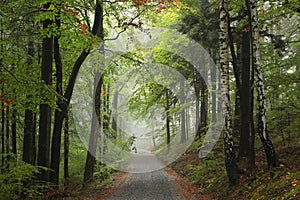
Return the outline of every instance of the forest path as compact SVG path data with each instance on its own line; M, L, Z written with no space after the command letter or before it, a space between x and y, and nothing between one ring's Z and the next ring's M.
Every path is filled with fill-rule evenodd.
M173 171L167 168L162 168L164 167L161 161L160 161L152 154L148 152L139 152L139 153L132 155L130 165L129 163L128 170L129 172L124 182L120 184L108 199L109 200L169 200L192 199L204 199L204 195L202 198L201 192L192 191L190 187L184 188L187 184Z

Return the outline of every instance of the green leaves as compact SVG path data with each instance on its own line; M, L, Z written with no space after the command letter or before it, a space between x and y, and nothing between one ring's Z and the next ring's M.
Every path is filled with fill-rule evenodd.
M0 199L12 199L10 200L18 199L36 199L42 195L42 192L45 192L49 187L48 185L43 183L39 183L39 185L36 185L35 180L35 176L39 171L40 167L30 165L21 161L13 161L13 160L8 163L8 172L0 174Z

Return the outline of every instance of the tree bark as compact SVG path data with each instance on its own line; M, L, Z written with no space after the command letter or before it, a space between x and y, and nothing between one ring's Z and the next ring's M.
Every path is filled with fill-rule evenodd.
M23 145L23 161L30 164L35 165L35 140L34 141L35 135L34 118L34 114L32 110L28 109L25 110L24 124L24 128ZM33 41L29 41L28 44L28 54L29 58L27 63L28 63L29 67L32 63L32 61L34 54L34 43Z
M254 118L253 114L254 108L254 79L255 75L253 65L252 66L251 72L250 91L250 108L249 112L250 116L249 115L250 121L250 143L249 141L250 146L249 165L249 169L252 170L255 168L255 151L254 147L255 143L255 135L256 133L254 125Z
M92 121L91 130L87 155L84 174L84 181L83 179L84 184L83 186L85 187L87 183L91 181L93 176L94 170L94 166L96 162L96 150L97 144L98 134L100 130L101 119L100 114L100 108L101 102L100 100L101 90L103 83L103 78L101 73L97 72L95 76L94 83L94 96L93 94L94 100L94 106L92 116Z
M27 110L25 111L24 128L23 147L23 161L30 164L34 165L35 164L34 157L35 150L34 147L35 146L34 143L33 137L35 137L34 132L34 115L32 111L31 110Z
M171 136L170 129L170 112L169 114L170 108L170 95L168 89L165 90L166 100L166 106L165 110L166 114L166 133L167 145L168 151L169 153L170 145L169 147L170 143Z
M235 79L236 86L235 99L234 119L233 122L233 135L234 137L238 137L240 131L241 123L240 101L241 91L241 75L240 64L238 61L236 51L235 52L233 37L230 24L230 17L228 20L228 31L229 43L230 51L232 59L233 70ZM240 46L241 45L237 45L237 49L239 50Z
M9 154L10 152L10 140L9 142L10 138L10 107L7 107L6 110L6 119L5 117L6 121L6 137L5 144L6 154ZM8 155L6 155L6 156L6 157L8 161L10 156Z
M203 78L201 77L200 81L201 89L201 98L200 96L201 102L200 120L200 127L201 127L200 131L200 135L205 135L207 131L207 127L208 123L207 124L208 112L208 91L207 86ZM203 74L203 76L207 76L207 74Z
M16 155L15 156L17 155L17 124L16 122L17 118L16 120L17 114L17 110L14 109L12 113L11 132L11 139L12 149L12 153Z
M89 54L90 50L88 50L84 49L81 53L79 57L77 59L74 65L71 73L69 77L68 86L67 84L66 90L63 96L65 100L59 101L58 105L58 109L61 110L55 113L55 121L53 133L54 138L55 142L55 148L53 151L57 152L52 155L54 156L58 156L54 159L59 161L60 154L58 152L60 152L60 147L61 139L61 133L63 125L63 120L67 112L68 106L69 106L74 87L77 75L82 64L85 60ZM91 33L94 35L98 35L99 37L99 30L104 28L103 27L103 12L102 3L101 5L99 1L96 1L95 13L94 22ZM59 164L60 163L56 161L52 163L52 168L55 168L55 171L52 176L52 182L53 182L58 185Z
M89 181L91 181L93 176L95 163L96 163L96 157L95 159L97 145L98 133L100 128L101 120L101 108L100 110L101 102L101 89L103 85L103 74L99 72L96 72L94 82L94 90L93 103L94 107L93 107L91 131L89 142L85 167L84 176L83 183L84 181L83 187L85 187ZM97 0L96 3L95 18L95 22L92 33L96 35L103 40L104 40L103 14L103 2ZM102 136L100 133L100 140ZM100 152L100 156L101 154L103 152ZM101 47L103 48L104 46Z
M230 186L239 185L239 176L236 161L234 149L232 130L231 108L230 108L229 85L229 74L228 51L228 20L229 16L228 9L228 0L221 0L220 23L220 38L219 36L220 44L220 58L221 74L222 94L223 106L223 111L225 119L224 136L225 165L227 174L229 181Z
M50 176L50 181L56 185L60 184L59 183L59 169L60 157L61 137L62 121L64 120L64 116L60 114L60 110L56 109L55 111L54 126L51 149L51 164L50 169L51 167ZM54 36L54 57L56 69L56 93L61 96L63 95L62 82L62 63L60 53L60 49L59 40L58 36ZM59 14L55 18L55 22L58 30L60 30L61 23ZM57 104L58 108L62 101L61 97L57 97L56 106Z
M200 79L199 75L200 76L196 69L195 68L193 75L194 73L194 82L195 96L196 97L195 104L196 107L195 112L196 121L195 128L195 134L197 139L201 138L200 137L200 131L201 127L200 120Z
M254 67L256 74L256 85L258 96L257 95L258 107L258 133L264 148L268 165L270 168L279 166L279 162L274 148L267 131L266 110L266 96L264 86L263 76L261 63L260 59L259 36L258 18L257 5L257 0L246 0L247 7L250 11L251 26L252 36L252 63Z
M241 51L242 51L241 55L242 63L242 80L240 100L241 112L241 118L240 137L239 156L248 158L249 160L250 152L250 105L251 107L250 100L250 53L251 55L250 48L250 42L251 40L249 32L243 32L242 35L242 47Z
M69 176L69 118L67 113L64 120L65 121L64 132L64 176L65 182L66 180Z
M112 128L115 132L115 134L114 138L116 139L118 136L118 126L117 128L118 124L117 126L118 114L117 110L118 106L118 100L119 92L117 89L114 93L113 98L113 106L112 104L113 109L112 122Z
M186 142L186 110L185 108L181 108L181 121L180 119L181 123L181 141L179 142L183 143ZM181 99L180 102L182 106L186 106L184 105L185 103L185 98L184 83L182 79L180 82L181 93L181 97L180 95Z
M106 89L104 89L103 104L103 131L108 137L109 131L110 116L109 101L109 91L110 87L109 84L108 84L103 87ZM102 153L104 154L106 153L108 149L107 142L107 137L103 137L103 146ZM109 136L110 138L110 135Z
M38 145L39 143L38 154L38 166L49 168L50 162L50 142L51 120L51 107L46 104L40 104L39 131L39 140ZM42 43L42 65L41 80L49 87L52 83L52 55L53 37L51 36L46 38L43 38ZM38 179L44 181L49 181L49 171L45 170L41 170L40 174L38 175ZM43 29L47 29L52 23L52 21L48 19L43 21ZM48 10L50 3L44 5L44 10Z
M211 119L212 125L214 128L216 121L217 123L217 108L216 93L217 85L216 87L217 73L216 65L213 65L211 69L211 81L212 85L211 98L211 106L212 117Z
M2 100L1 106L2 110L1 111L1 147L2 159L1 157L2 170L3 170L5 163L5 154L4 156L5 152L5 110L3 109L4 107L4 103ZM4 87L2 84L2 92L4 91Z

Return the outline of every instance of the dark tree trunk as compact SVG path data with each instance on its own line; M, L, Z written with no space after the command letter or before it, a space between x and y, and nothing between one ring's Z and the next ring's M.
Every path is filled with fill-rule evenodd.
M217 110L216 93L216 81L217 77L216 76L217 74L216 65L213 65L211 69L211 81L212 85L211 98L211 105L212 119L211 117L212 126L214 126L217 121Z
M240 97L236 89L235 94L235 99L234 110L233 127L233 134L234 138L238 138L240 134L241 123L241 119L240 104Z
M6 134L5 145L6 153L9 154L10 152L10 140L9 142L10 138L10 107L7 107L6 110ZM9 155L6 155L7 160L9 160Z
M37 145L38 147L37 142L37 121L38 123L37 119L37 115L35 112L33 115L33 122L34 120L33 127L33 149L32 147L33 151L33 162L35 166L37 163Z
M255 133L256 135L254 124L254 118L253 114L254 108L254 79L255 75L253 65L252 66L251 76L250 91L250 106L249 111L250 129L250 139L249 146L250 144L249 161L249 169L252 170L255 168L255 151L254 147L255 141Z
M102 75L98 71L95 76L94 85L94 96L93 94L94 100L94 105L92 117L92 124L90 136L88 149L87 154L86 164L85 165L84 178L83 183L84 181L84 187L85 187L87 183L91 181L93 176L95 163L96 163L96 154L97 140L99 136L100 126L99 126L101 122L100 113L100 108L101 102L100 100L101 90L103 83L103 79Z
M38 145L39 143L38 154L38 166L49 168L50 162L50 143L51 121L51 107L46 104L40 104L39 131L39 140ZM47 38L43 38L42 43L42 62L41 79L47 86L51 85L52 81L52 52L53 40L52 36ZM41 170L40 174L38 175L38 179L44 181L49 181L49 171L45 170ZM47 29L53 22L47 18L43 23L43 29ZM44 10L48 10L50 3L44 5Z
M200 137L200 131L201 127L200 120L200 76L196 69L195 68L193 75L194 73L194 81L195 97L196 97L195 104L196 107L195 112L196 112L195 115L196 118L195 131L196 138L199 139Z
M56 146L56 145L61 143L61 133L63 125L63 120L67 112L68 106L69 106L74 87L77 75L82 64L85 60L89 54L89 50L84 49L79 56L76 61L71 72L66 90L63 96L64 100L63 101L59 101L58 107L60 111L55 113L55 126L53 131L53 135L54 135L56 139L55 138L55 152L60 152L60 145ZM95 12L94 22L91 33L95 35L99 36L99 30L104 28L103 27L103 11L102 4L99 3L99 1L96 1L96 5ZM55 171L56 175L53 174L53 179L52 177L53 182L56 182L58 172L59 168L59 162L55 162L52 167L58 169L56 170Z
M185 108L181 108L181 121L180 119L181 123L181 143L187 142L186 141L186 110ZM181 94L180 98L181 100L180 102L182 106L186 106L184 105L185 103L185 98L184 83L182 79L180 82Z
M4 168L5 160L5 155L4 157L5 151L5 110L3 109L4 107L4 103L2 100L1 106L2 110L1 111L1 117L2 115L1 120L1 147L2 159L1 157L2 165L2 169ZM3 88L4 88L2 85L2 92L4 91Z
M256 85L258 96L257 94L258 110L258 133L264 148L268 165L270 168L279 166L279 162L272 142L269 137L267 129L266 110L266 96L265 92L263 76L261 63L259 43L259 34L258 19L257 0L246 0L247 7L250 12L251 25L252 41L252 63L254 67L256 74Z
M51 149L51 164L50 169L51 167L50 176L50 181L56 185L60 184L59 183L59 171L60 157L61 137L62 123L60 122L64 120L64 116L62 115L60 110L56 109L55 111L54 126ZM59 39L56 35L54 38L54 57L56 69L56 93L60 95L63 95L62 86L62 63L60 54L60 50ZM59 16L55 16L55 22L58 29L59 31L61 22L60 21ZM63 100L61 100L59 96L55 104L59 107Z
M118 98L119 92L120 91L116 90L113 97L113 106L112 104L113 109L112 122L112 128L115 132L115 140L118 136L118 129L117 125L118 115L117 109L118 107Z
M200 127L201 129L200 122L200 104L199 95L196 95L196 105L195 103L196 109L195 108L196 116L196 123L195 128L196 138L199 139L200 137Z
M5 144L4 146L5 140L4 125L5 115L3 107L4 109L4 103L5 102L1 101L1 134L1 173L4 167L4 162ZM0 25L0 33L1 49L1 53L4 52L4 46L2 42L3 40L3 28L1 23ZM4 91L4 84L3 80L0 80L1 86L1 93L5 92ZM0 72L2 72L2 60L0 57Z
M101 122L100 112L101 100L100 95L101 97L101 90L103 83L103 76L100 72L96 72L95 76L94 85L94 97L93 95L94 105L92 117L92 124L90 137L89 142L89 146L88 148L86 161L84 174L83 187L85 187L87 183L91 180L93 176L94 168L96 161L96 151L98 135L96 133L100 130L95 130L100 126ZM103 2L97 0L96 2L95 17L95 21L92 32L95 36L96 35L103 40L104 40L103 16ZM101 151L100 154L101 156Z
M236 51L235 52L233 37L230 25L230 20L228 20L228 34L230 51L232 59L232 65L233 65L235 81L236 85L235 106L233 124L233 133L234 137L237 137L239 135L241 124L241 117L240 106L241 86L241 72L239 63L237 58ZM240 45L238 45L238 50L240 47Z
M65 117L64 121L65 119L64 134L64 176L65 182L66 180L69 176L69 118L67 113ZM66 181L65 183L67 183Z
M12 113L12 117L11 132L12 136L11 139L12 137L11 143L12 141L12 153L16 155L17 155L17 124L16 122L17 118L16 120L17 115L17 111L15 110L14 109Z
M165 90L166 100L166 106L165 110L166 114L166 136L167 140L168 152L169 152L171 135L170 130L170 112L169 114L170 106L170 95L168 89Z
M35 135L34 124L34 115L32 111L31 110L27 110L25 111L24 128L23 149L23 161L33 165L35 165L35 158L34 160L35 148L34 139Z
M242 76L241 94L240 98L241 102L241 118L240 139L239 156L243 157L247 157L249 160L250 152L250 105L251 107L250 100L250 42L251 40L249 32L243 32L242 41L242 47L241 51L242 51L241 55L242 59Z
M200 135L205 135L207 131L207 127L208 109L208 91L207 86L205 82L201 76L201 82L200 80L201 86L201 106L200 123L200 127L201 127L200 131ZM204 76L206 76L205 73Z
M35 138L34 113L31 111L33 110L26 109L25 112L24 123L24 127L23 146L23 161L33 165L35 165L35 156L36 152L35 147L36 147L35 142ZM28 63L29 67L32 63L32 61L34 54L34 43L33 41L29 41L28 44L28 57L29 55Z
M300 72L300 65L297 65L296 68L296 74L299 70ZM298 93L297 99L300 100L300 93ZM299 89L300 87L300 83L297 83L298 87Z

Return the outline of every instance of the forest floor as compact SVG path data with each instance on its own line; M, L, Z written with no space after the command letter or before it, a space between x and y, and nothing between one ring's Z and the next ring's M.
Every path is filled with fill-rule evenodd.
M280 143L275 144L275 148L281 165L278 168L268 169L263 148L256 149L256 166L250 173L243 169L244 163L238 163L241 170L240 179L240 185L235 187L229 187L228 184L223 161L223 152L221 147L216 149L210 156L204 159L200 160L198 156L198 152L193 150L189 151L169 166L171 168L183 177L186 177L200 188L203 188L210 193L213 199L222 199L226 200L231 199L237 199L241 200L246 199L291 199L296 200L300 199L300 141L295 140L292 145L285 146Z

